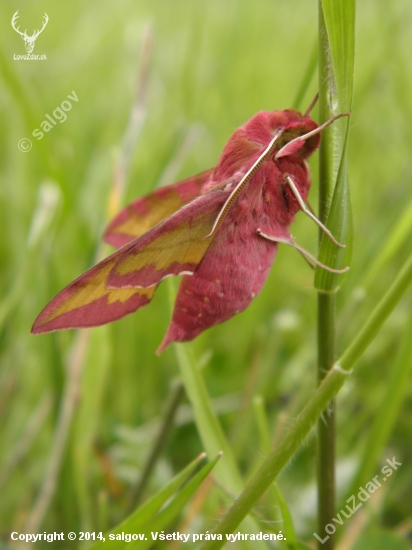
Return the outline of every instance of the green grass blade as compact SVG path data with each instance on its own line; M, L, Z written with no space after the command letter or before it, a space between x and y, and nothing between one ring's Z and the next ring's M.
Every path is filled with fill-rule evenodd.
M277 485L274 486L281 513L283 521L282 527L282 531L284 536L286 540L281 543L282 547L292 549L292 550L296 548L297 540L292 518L291 514L282 493Z
M76 489L81 520L82 531L93 531L93 509L95 505L91 489L86 480L90 479L94 452L93 446L97 438L99 424L102 414L102 407L107 378L112 360L112 343L109 326L102 326L91 331L86 353L84 370L82 378L81 389L82 398L78 406L73 428L73 434L71 440L73 472L73 478Z
M174 477L167 486L162 489L123 521L115 528L105 535L107 541L109 534L116 534L123 532L132 533L148 524L158 512L161 508L193 473L201 461L205 458L204 453L194 460L185 468ZM200 474L208 469L206 475L211 470L210 465L214 466L216 459L204 467L192 481L199 478ZM97 550L104 547L105 542L99 542L89 548L92 550ZM113 548L121 548L125 541L112 541Z
M183 508L192 497L206 477L212 470L221 457L220 452L212 461L203 467L201 471L190 480L170 503L151 521L144 525L142 532L146 533L147 540L143 542L138 542L132 545L132 548L138 548L144 550L153 546L153 542L152 538L149 534L153 532L158 532L163 530L168 527L179 514ZM127 544L126 547L128 548L131 546Z
M336 98L338 102L338 110L344 112L351 109L353 92L354 59L355 47L355 0L322 0L322 5L326 29L327 30L330 55L336 86Z
M408 381L410 376L412 365L410 358L412 355L412 317L409 321L409 325L403 336L398 355L394 364L390 372L390 377L387 382L385 394L380 402L379 407L375 416L366 441L364 447L364 453L363 458L348 492L347 496L353 495L357 489L367 481L372 478L386 443L394 427L403 403L408 391Z
M341 269L350 264L353 234L346 152L349 125L349 121L346 117L337 121L324 131L320 154L320 218L338 240L346 245L346 249L340 249L329 240L325 234L321 236L319 259L331 267ZM320 4L320 14L321 38L319 106L321 123L337 114L350 111L352 103L353 89L355 38L355 0L343 1L323 0ZM317 267L315 278L315 287L322 291L332 291L337 289L343 280L343 276L330 273Z
M346 145L347 141L347 135L346 135L344 151L343 150L341 163L333 196L327 224L335 237L338 241L345 244L345 248L338 247L324 234L322 234L318 259L324 264L337 269L342 269L350 265L353 245L353 221L347 173ZM342 283L347 274L337 274L329 272L322 268L317 267L315 273L315 279L314 284L317 289L328 292L336 290Z
M253 400L253 404L257 428L259 436L259 441L262 448L265 454L269 454L271 447L270 432L269 428L269 424L265 408L264 398L260 395L256 395Z
M362 286L368 288L376 277L380 276L383 269L395 255L404 244L411 239L412 229L412 201L409 202L404 210L400 213L395 225L391 231L388 237L384 242L377 255L374 259L365 276Z
M215 472L217 479L231 492L235 494L243 489L243 483L236 463L220 424L214 412L202 375L189 351L190 345L177 344L175 347L179 368L188 397L193 407L197 426L205 449L209 457L213 456L220 452L223 452L223 457Z
M364 352L375 337L383 324L398 303L412 281L412 256L410 256L404 265L393 283L377 305L357 335L341 356L339 362L340 366L345 370L350 370Z
M350 261L352 245L352 222L347 167L348 118L344 117L337 120L323 132L319 155L319 217L339 242L347 246L343 249L334 244L320 231L319 260L332 268L339 269L346 268ZM319 115L321 124L334 116L350 109L353 91L354 29L354 6L351 2L319 0ZM317 378L319 384L336 358L336 297L335 292L343 280L343 275L334 274L324 269L316 268L314 284L319 291L318 296L317 337L318 358L317 367ZM318 425L317 455L318 525L324 527L335 514L335 402L329 405L329 411ZM326 543L325 550L334 549L334 539L333 534ZM349 55L352 63L347 64L346 59Z

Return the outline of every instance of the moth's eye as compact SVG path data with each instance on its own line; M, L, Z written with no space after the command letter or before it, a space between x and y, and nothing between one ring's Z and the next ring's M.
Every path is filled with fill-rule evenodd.
M294 139L298 137L302 133L300 128L291 128L289 129L284 131L281 135L277 141L277 148L279 149Z

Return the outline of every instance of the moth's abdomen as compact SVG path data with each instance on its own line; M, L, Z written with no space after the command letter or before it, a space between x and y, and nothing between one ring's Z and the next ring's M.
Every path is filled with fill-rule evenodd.
M238 232L234 238L236 242L228 242L230 238L222 240L211 246L204 261L202 261L193 275L183 277L179 289L171 322L165 337L158 351L162 351L168 344L174 341L188 341L193 339L206 329L230 319L234 315L244 310L261 291L275 257L277 249L277 244L266 241L256 234L248 235L245 239Z

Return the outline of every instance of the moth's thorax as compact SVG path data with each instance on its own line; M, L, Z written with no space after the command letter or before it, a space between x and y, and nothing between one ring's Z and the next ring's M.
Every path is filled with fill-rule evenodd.
M288 227L293 221L295 214L301 209L286 180L286 176L291 176L302 198L306 200L311 184L310 175L305 161L298 157L291 158L287 157L275 161L267 162L250 181L239 199L239 204L243 205L243 211L238 214L248 218L247 209L252 210L251 217L257 220L269 219L277 225Z
M241 178L260 156L278 130L282 130L277 147L272 156L263 163L247 184L229 213L225 226L229 227L231 223L237 224L236 220L253 218L258 219L268 216L276 223L286 227L292 223L294 215L300 208L286 180L287 175L292 178L301 196L305 201L311 184L309 172L305 160L319 145L320 139L318 134L305 141L300 149L293 154L276 159L276 153L288 142L317 128L317 124L309 116L304 117L294 109L270 112L262 111L234 132L225 147L210 182L202 191L207 191L223 181L234 188Z

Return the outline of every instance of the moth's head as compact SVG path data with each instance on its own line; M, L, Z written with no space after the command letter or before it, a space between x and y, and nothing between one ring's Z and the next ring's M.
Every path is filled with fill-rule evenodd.
M214 172L214 179L228 178L237 171L251 165L268 145L275 135L281 130L281 133L276 142L273 157L286 145L295 139L312 131L318 127L317 123L311 119L309 115L303 115L297 111L290 109L270 112L266 111L259 112L234 132L228 141L224 149ZM281 152L281 156L298 156L303 159L307 158L319 147L320 141L319 133L305 140L291 144L291 150L287 149Z
M316 129L319 125L307 115L305 116L298 112L292 109L274 111L269 113L268 122L270 130L273 136L280 130L283 130L276 143L278 151L293 140L306 134ZM297 149L293 148L293 155L306 159L319 147L321 138L320 133L309 137L301 143L300 141L301 146Z

